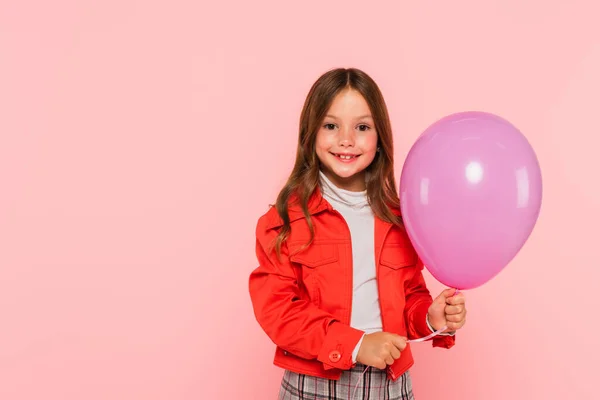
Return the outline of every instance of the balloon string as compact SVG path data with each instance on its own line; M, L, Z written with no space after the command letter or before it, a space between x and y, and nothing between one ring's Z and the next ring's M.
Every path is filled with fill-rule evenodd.
M447 326L443 326L442 328L434 332L427 336L421 338L415 339L407 340L407 343L414 343L426 341L438 335L443 332L447 329Z
M443 332L447 329L447 326L443 326L442 328L434 332L427 336L421 338L415 339L407 340L407 343L412 343L423 342L428 340L438 335ZM370 367L371 366L367 366L359 378L356 385L352 395L351 399L354 399L355 394L362 379L364 375ZM455 289L455 293L452 295L455 295L459 293L459 289Z
M355 395L361 380L362 380L364 375L370 367L371 366L367 366L363 372L362 371L361 375L358 380L352 395L351 399L354 399Z

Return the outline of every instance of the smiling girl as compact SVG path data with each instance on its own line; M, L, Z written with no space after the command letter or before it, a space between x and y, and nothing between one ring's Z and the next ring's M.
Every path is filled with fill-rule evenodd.
M310 89L301 114L298 144L294 169L272 208L258 220L256 231L256 253L260 265L250 274L249 288L256 319L277 347L273 363L285 369L279 399L349 399L357 382L360 398L409 400L413 398L409 369L414 363L408 339L421 338L446 325L449 330L432 338L432 346L450 348L456 343L454 333L464 325L466 313L464 296L448 288L433 300L426 286L422 273L423 267L403 227L393 169L393 145L391 125L384 99L376 83L365 73L356 69L334 69L322 75Z

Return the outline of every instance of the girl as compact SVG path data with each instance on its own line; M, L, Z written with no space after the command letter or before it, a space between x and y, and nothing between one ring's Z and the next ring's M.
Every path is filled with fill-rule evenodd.
M258 220L256 231L256 253L260 265L250 274L249 289L257 322L276 345L274 364L285 369L279 395L279 399L349 399L357 385L360 398L408 400L413 398L409 368L414 364L408 340L430 335L438 329L449 329L431 339L434 347L451 348L455 342L454 332L464 326L466 313L464 297L450 288L432 300L422 274L423 267L402 225L393 169L393 145L391 127L386 105L378 86L368 75L358 69L335 69L324 74L312 86L301 113L296 161L290 177L277 198L276 205Z

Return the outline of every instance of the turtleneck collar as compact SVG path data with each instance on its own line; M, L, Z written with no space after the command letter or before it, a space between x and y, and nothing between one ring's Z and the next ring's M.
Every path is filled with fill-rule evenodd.
M335 206L336 205L342 205L354 209L361 209L369 206L366 190L357 192L342 189L333 184L322 171L318 172L320 176L322 195Z

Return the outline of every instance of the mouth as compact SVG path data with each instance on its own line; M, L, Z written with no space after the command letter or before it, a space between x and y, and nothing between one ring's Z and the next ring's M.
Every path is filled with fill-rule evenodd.
M331 154L340 160L345 162L352 161L360 157L360 154L351 154L333 153L329 153Z

